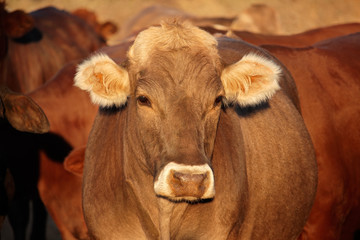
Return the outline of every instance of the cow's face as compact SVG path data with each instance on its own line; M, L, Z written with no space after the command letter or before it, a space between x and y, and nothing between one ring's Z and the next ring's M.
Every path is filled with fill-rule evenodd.
M210 161L223 97L225 93L220 78L220 65L216 66L210 56L205 53L188 49L184 51L166 52L158 52L150 57L143 67L130 68L130 82L136 82L134 94L129 106L131 112L136 112L136 122L143 147L147 153L150 167L154 169L155 183L155 192L159 195L169 197L174 200L208 198L214 197L214 178L210 165Z
M244 106L255 104L268 99L279 87L277 81L279 68L270 61L255 55L246 56L238 62L225 68L221 66L216 47L216 40L210 35L192 26L173 24L147 30L139 35L129 52L129 67L125 69L117 65L109 58L103 55L96 56L81 65L75 79L77 86L90 92L93 101L103 106L122 105L127 101L132 124L136 125L136 133L147 157L147 165L154 173L154 190L157 195L176 201L186 200L190 201L213 198L215 194L214 183L214 177L211 167L211 159L221 108L224 103L233 102Z

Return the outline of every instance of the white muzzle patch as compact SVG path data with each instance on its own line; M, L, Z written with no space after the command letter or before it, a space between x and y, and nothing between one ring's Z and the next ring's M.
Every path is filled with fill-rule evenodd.
M204 199L210 199L215 196L214 177L212 169L210 168L208 164L198 165L191 165L179 164L172 162L170 162L163 168L154 184L154 189L156 194L174 201L196 201Z

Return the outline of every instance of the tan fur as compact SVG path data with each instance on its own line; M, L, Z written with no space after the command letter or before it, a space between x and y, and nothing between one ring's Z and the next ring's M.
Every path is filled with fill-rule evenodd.
M118 65L106 55L102 54L94 56L88 60L79 65L75 79L75 86L80 88L89 92L93 103L98 104L105 107L114 105L119 106L126 104L127 97L130 93L130 87L128 74L126 70Z
M176 51L185 48L203 48L209 55L214 57L214 59L218 59L217 48L217 41L213 36L187 22L180 23L175 20L171 23L162 23L160 27L152 27L140 33L136 39L128 54L129 59L135 64L142 65L145 63L154 51Z

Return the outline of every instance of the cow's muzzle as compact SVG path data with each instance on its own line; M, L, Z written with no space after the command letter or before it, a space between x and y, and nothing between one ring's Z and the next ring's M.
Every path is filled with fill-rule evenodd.
M214 176L212 171L208 164L200 165L187 165L170 162L163 168L154 184L154 189L156 194L174 201L198 201L204 199L210 199L215 196L214 181Z

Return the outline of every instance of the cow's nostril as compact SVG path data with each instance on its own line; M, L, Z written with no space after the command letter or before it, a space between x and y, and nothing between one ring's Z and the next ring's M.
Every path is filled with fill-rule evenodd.
M173 173L173 177L178 180L182 183L186 183L201 184L207 177L207 173L201 174L191 174L178 172L174 171Z
M191 196L197 198L201 198L205 191L208 186L208 184L206 181L208 173L197 174L185 173L175 171L171 171L171 179L169 183L175 196L180 197L187 196Z

